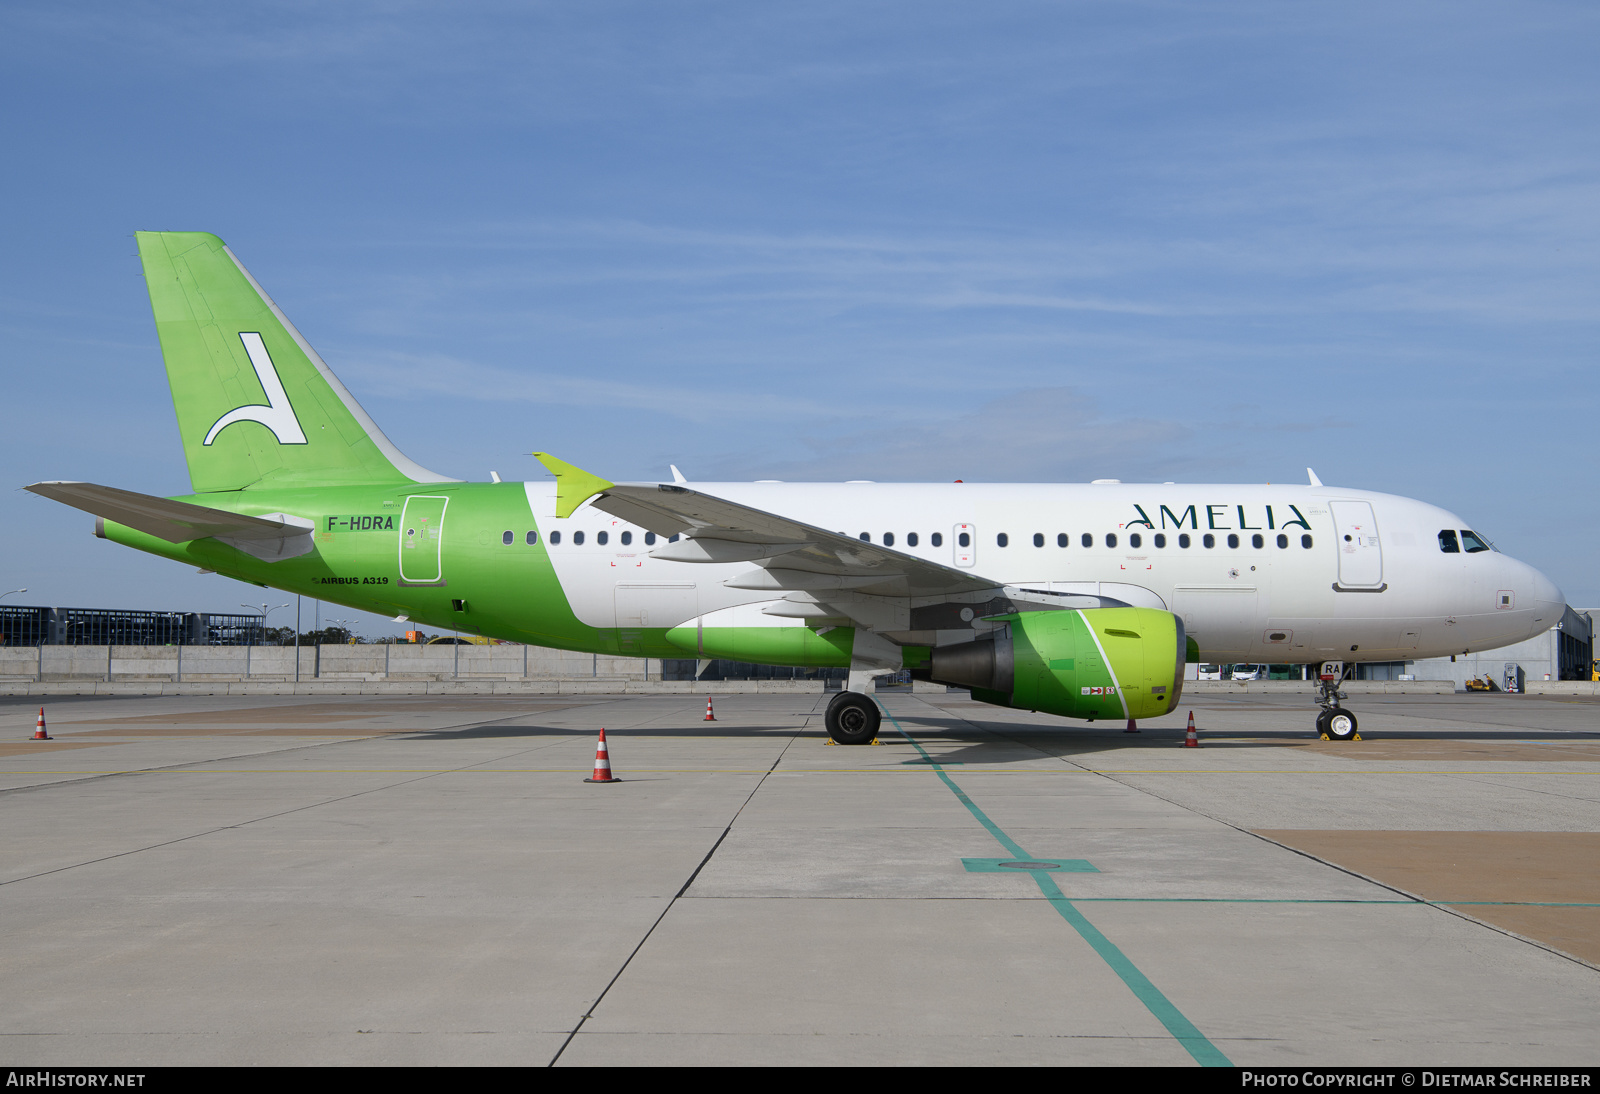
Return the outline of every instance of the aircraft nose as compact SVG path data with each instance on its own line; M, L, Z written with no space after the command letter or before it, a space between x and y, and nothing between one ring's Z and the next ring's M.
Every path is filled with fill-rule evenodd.
M1535 609L1534 616L1541 628L1548 628L1560 621L1565 612L1566 602L1563 593L1550 579L1534 568L1525 564L1517 563L1525 572L1520 585L1527 589L1528 601Z

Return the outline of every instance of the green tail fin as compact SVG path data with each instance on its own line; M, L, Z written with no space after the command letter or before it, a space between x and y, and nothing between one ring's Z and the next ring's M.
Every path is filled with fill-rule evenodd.
M137 239L193 487L198 493L246 489L250 487L454 481L423 469L398 451L223 243L213 234L184 232L138 232Z

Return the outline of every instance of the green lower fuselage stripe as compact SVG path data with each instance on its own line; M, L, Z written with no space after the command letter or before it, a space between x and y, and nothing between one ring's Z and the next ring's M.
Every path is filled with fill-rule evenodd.
M1056 911L1094 950L1152 1014L1200 1065L1230 1067L1232 1062L1191 1023L1113 942L1107 939L1059 889L1048 870L1027 871ZM884 713L899 732L930 765L941 780L989 833L1011 854L1019 860L1028 860L1032 857L984 813L885 708Z

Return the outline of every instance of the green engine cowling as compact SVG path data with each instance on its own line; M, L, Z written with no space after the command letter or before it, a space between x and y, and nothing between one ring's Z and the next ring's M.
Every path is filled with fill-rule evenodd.
M932 649L927 668L918 673L936 682L971 688L974 699L994 704L1084 719L1151 718L1171 712L1180 700L1187 639L1181 619L1168 611L1146 608L1122 607L1016 613L990 619L999 625L988 639Z

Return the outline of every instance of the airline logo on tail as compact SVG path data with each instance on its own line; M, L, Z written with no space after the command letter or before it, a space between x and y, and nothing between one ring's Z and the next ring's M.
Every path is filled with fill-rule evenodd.
M209 447L221 431L235 422L253 421L269 429L281 445L308 443L260 334L256 332L241 332L239 336L268 400L267 405L254 404L238 407L224 414L211 427L202 443Z

